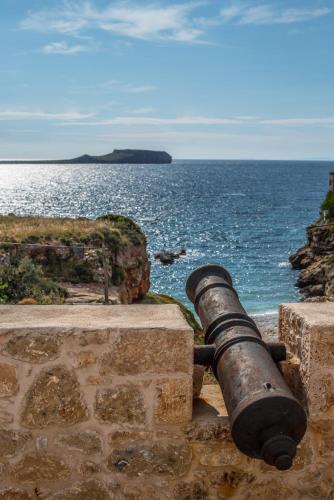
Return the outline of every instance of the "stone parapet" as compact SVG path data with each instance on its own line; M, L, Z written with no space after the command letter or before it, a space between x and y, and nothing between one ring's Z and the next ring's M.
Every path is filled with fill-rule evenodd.
M83 306L0 306L0 500L32 500L38 498L52 500L163 500L286 499L334 499L334 407L333 388L334 304L291 304L282 306L280 312L280 339L285 342L289 351L288 361L281 363L281 369L292 390L303 403L309 414L308 431L300 444L292 469L280 472L260 461L247 457L238 451L231 438L227 414L218 385L204 385L200 399L192 404L193 334L176 305Z

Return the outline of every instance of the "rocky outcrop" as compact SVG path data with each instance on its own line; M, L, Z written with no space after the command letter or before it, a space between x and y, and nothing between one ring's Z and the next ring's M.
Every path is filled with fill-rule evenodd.
M325 225L313 226L307 227L307 244L290 257L290 262L293 268L301 271L296 284L306 300L314 300L322 298L321 300L334 299L334 223Z
M144 297L150 286L150 268L146 246L146 239L140 228L130 219L124 216L113 214L108 214L95 220L85 219L4 216L0 217L0 238L2 242L9 242L0 244L0 282L5 282L4 298L2 302L15 303L30 296L39 303L54 303L40 300L41 293L36 293L37 286L47 286L50 280L60 284L68 290L78 287L86 287L77 291L87 299L87 294L94 296L92 302L103 301L105 283L108 282L109 298L115 303L131 303ZM17 290L13 288L13 280L11 274L6 281L10 269L19 269L14 277L17 282ZM76 293L74 303L91 302L90 300L79 300ZM38 273L38 281L33 288L32 283ZM24 280L29 284L25 287L21 287Z
M76 158L61 160L24 160L0 161L0 164L168 164L172 162L172 157L165 151L140 150L130 149L115 149L113 152L105 155L91 155L85 154Z

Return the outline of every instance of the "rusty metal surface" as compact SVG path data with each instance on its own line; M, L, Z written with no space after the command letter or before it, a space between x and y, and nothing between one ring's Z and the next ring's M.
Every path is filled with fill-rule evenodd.
M214 265L207 265L196 270L190 275L186 288L188 296L194 303L205 332L206 342L212 344L215 351L212 363L213 370L222 390L230 421L232 437L239 450L251 457L260 458L282 471L290 468L296 452L296 447L306 431L306 415L304 409L291 393L273 359L282 360L286 354L283 345L269 347L264 343L254 322L248 315L240 303L237 293L233 290L231 276L224 268Z

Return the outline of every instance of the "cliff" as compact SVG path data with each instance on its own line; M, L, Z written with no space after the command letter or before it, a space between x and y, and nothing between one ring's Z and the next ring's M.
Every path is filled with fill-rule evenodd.
M63 303L68 296L70 290L84 285L95 297L102 297L106 275L112 301L120 303L131 303L142 298L149 291L150 281L150 270L145 237L138 226L130 219L120 215L108 214L93 221L82 217L77 219L63 218L0 216L0 303L15 303L19 301L31 299L38 303Z
M314 297L323 298L323 300L334 298L334 222L318 226L312 225L307 228L307 244L290 257L290 261L293 268L301 271L296 284L306 300Z
M86 154L76 158L61 160L46 160L0 161L0 164L170 164L173 158L167 153L163 151L142 150L128 149L121 150L116 148L113 152L105 155L95 156Z

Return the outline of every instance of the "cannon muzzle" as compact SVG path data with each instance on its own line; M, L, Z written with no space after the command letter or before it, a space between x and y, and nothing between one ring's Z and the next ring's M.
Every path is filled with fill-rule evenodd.
M247 314L240 302L230 275L221 265L205 265L192 272L187 281L186 292L200 318L205 334L205 343L213 346L207 354L211 361L211 366L221 388L229 417L232 437L239 450L251 457L261 459L280 470L285 470L291 468L297 445L306 431L307 421L306 414L302 406L292 394L271 354L271 350L263 340L255 323Z

